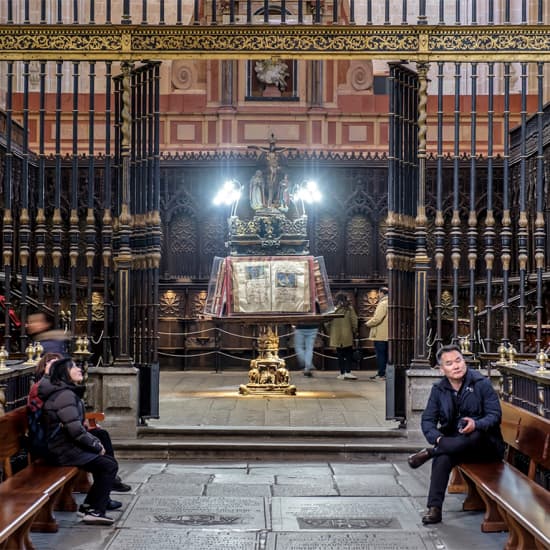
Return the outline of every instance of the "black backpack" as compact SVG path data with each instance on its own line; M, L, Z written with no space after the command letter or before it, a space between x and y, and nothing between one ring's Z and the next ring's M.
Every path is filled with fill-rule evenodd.
M28 423L27 440L27 449L33 458L39 458L47 456L48 452L48 440L53 438L58 432L61 426L60 423L48 438L48 415L43 413L43 402L32 399L27 407L27 419Z

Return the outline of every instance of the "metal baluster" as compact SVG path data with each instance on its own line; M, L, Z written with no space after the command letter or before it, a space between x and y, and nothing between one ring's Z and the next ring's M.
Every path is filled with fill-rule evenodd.
M385 6L384 19L384 23L385 25L389 25L390 23L390 0L385 0Z
M74 343L76 340L76 324L78 303L77 288L77 279L79 252L80 235L79 212L79 174L78 141L79 94L80 62L73 62L73 86L72 139L72 162L71 185L70 240L70 266L71 288L71 302L70 306L71 318L71 333Z
M461 23L461 12L460 7L461 3L460 1L456 1L455 4L455 25L460 25Z
M477 226L476 197L476 173L477 167L476 163L477 115L477 63L471 63L471 98L470 133L470 181L469 204L468 229L467 233L468 237L468 256L469 278L469 333L470 349L474 351L475 337L477 328L476 323L475 282L477 258L477 239L478 235Z
M45 188L46 182L45 169L45 84L46 70L47 66L46 62L40 62L40 78L39 91L40 95L39 118L39 180L38 203L38 210L36 220L36 229L34 233L36 242L36 258L38 274L38 302L44 303L44 263L46 251L45 246L46 225L45 224Z
M263 5L263 19L264 23L267 23L269 20L269 0L264 0Z
M473 25L477 25L477 4L476 0L472 0L471 15L471 24Z
M59 61L56 64L56 85L55 108L55 171L54 194L54 208L51 233L52 241L52 258L53 270L52 274L53 282L53 299L54 321L55 326L59 327L61 306L60 301L60 270L62 254L62 232L61 199L62 176L61 165L61 118L62 108L61 104L62 96L63 70L63 62Z
M146 23L147 25L147 0L142 0L142 19L141 24L145 25Z
M73 0L73 23L76 24L79 22L79 9L78 11L79 1L77 0Z
M494 25L494 0L489 0L488 7L488 24L492 25L493 23Z
M367 0L367 23L368 25L372 25L373 24L372 17L372 0Z
M504 102L503 133L504 137L503 158L503 210L501 235L503 280L502 316L503 336L502 338L504 343L509 343L509 289L512 235L510 205L510 96L511 74L511 63L504 63Z
M460 97L461 63L455 63L455 73L454 78L455 82L454 97L455 95L454 110L454 140L453 163L453 211L451 223L451 254L453 273L453 338L455 342L458 335L459 282L461 255L461 238L460 201L459 203L460 191L459 185L460 165Z
M7 24L12 24L14 23L13 16L13 0L8 0L7 7ZM7 330L6 333L8 332Z
M213 25L217 24L217 11L216 0L212 0L212 15L211 24L213 24Z
M27 316L27 304L28 290L27 281L29 269L30 244L31 232L29 209L29 89L30 65L28 61L25 61L23 71L23 136L22 159L22 176L21 209L20 219L21 223L19 232L20 244L19 254L21 270L21 308L20 315L22 319L26 320ZM26 329L24 323L21 327L21 350L25 350L27 345Z
M488 138L487 161L487 185L486 202L487 208L484 233L485 252L484 254L486 274L486 284L485 311L486 319L485 342L485 351L489 352L492 351L492 283L494 263L495 222L493 206L494 181L493 166L494 155L493 146L494 118L494 83L495 79L494 68L494 62L488 63L488 111L487 116Z
M436 273L436 302L435 306L436 322L436 333L434 342L436 351L442 344L442 307L441 303L442 287L442 273L445 248L445 239L443 205L443 101L444 71L444 63L439 61L438 65L437 88L437 160L436 187L436 209L434 234L435 246L434 252Z
M229 0L230 18L230 23L235 23L235 0ZM281 17L285 16L284 15L284 0L282 0L281 9Z
M5 162L5 169L3 187L3 209L2 232L2 258L4 274L4 291L5 295L4 326L4 345L8 353L11 349L11 331L9 330L10 322L9 312L11 305L11 299L10 284L11 278L14 247L14 224L12 208L13 190L13 154L12 150L13 108L13 97L14 63L8 61L7 67L6 114L6 120L5 137L6 141Z
M160 212L160 63L155 63L153 79L154 79L154 110L153 115L154 119L153 130L153 159L154 163L153 184L153 247L153 305L151 315L153 319L152 334L153 339L152 354L152 360L154 364L158 364L159 326L159 286L162 230Z
M111 186L112 174L111 131L112 105L112 62L108 61L105 65L106 69L105 80L105 153L104 178L104 209L102 223L103 280L104 307L102 354L103 358L103 364L110 364L111 337L112 338L109 322L112 312L112 299L110 285L111 278L112 244L113 233L112 226L112 190Z
M438 24L442 25L445 24L444 15L444 0L439 0L439 20Z
M25 0L24 5L24 24L30 24L29 2L29 0Z
M41 0L41 9L40 22L41 24L45 24L47 22L46 19L46 0Z
M427 24L426 5L426 0L419 0L419 11L418 24ZM405 22L406 20L406 15L405 17Z
M95 24L95 0L90 0L90 8L89 23L91 24Z
M543 0L538 0L537 20L538 25L539 24L543 24L544 22L544 11Z
M62 0L58 0L57 3L57 19L56 23L58 24L62 24L63 23L62 10Z
M159 25L164 25L165 23L165 4L164 0L160 0L159 13Z
M338 23L338 1L333 1L333 22L334 24Z
M527 134L527 102L528 84L527 63L522 62L521 65L521 111L520 115L521 123L520 131L521 135L520 142L520 178L519 201L519 216L517 236L519 275L519 290L520 300L518 308L519 310L520 334L518 339L519 351L522 354L525 350L525 315L526 311L525 290L525 286L527 274L528 250L528 228L527 205L527 150L526 146Z
M303 23L303 0L298 0L298 23L301 24ZM247 0L247 23L250 23L251 19L251 0Z
M543 275L545 267L545 246L546 236L544 214L544 145L543 141L544 131L544 63L540 62L537 65L537 94L538 98L537 121L537 151L536 174L536 200L535 237L535 257L537 284L536 310L536 353L545 347L542 336L543 308Z
M124 24L131 24L130 2L130 0L123 0L123 10L121 19L121 23Z
M355 0L350 0L350 9L349 24L354 25L355 25L356 21L355 20Z
M504 18L504 22L506 23L510 23L511 21L511 17L510 0L505 0Z
M111 23L111 0L106 0L106 23L109 24Z
M87 287L87 319L86 332L88 336L92 334L92 314L93 272L95 252L95 242L96 238L95 229L94 204L95 188L95 164L94 160L95 148L94 144L95 104L95 72L96 62L89 62L89 102L88 125L88 179L87 186L88 190L87 205L86 224L85 233L86 247Z
M526 0L522 0L521 11L521 22L522 24L526 24L527 22L527 2Z

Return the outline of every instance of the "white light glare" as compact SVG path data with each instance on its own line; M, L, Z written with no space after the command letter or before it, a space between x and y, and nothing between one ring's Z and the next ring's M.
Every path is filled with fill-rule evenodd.
M310 179L300 186L296 197L306 203L313 203L320 202L322 197L320 191L317 186L316 182Z
M241 193L241 187L239 183L235 180L227 180L222 187L218 192L214 198L212 202L216 205L230 205L236 203L240 199Z

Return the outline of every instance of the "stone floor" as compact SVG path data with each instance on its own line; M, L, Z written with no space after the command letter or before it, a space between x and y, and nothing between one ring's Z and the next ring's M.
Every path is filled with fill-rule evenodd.
M56 534L33 533L32 540L38 550L222 550L463 550L469 548L480 550L496 550L504 547L506 533L484 534L480 532L481 513L462 512L460 495L449 495L445 502L443 523L428 528L421 524L420 515L424 507L430 465L412 471L404 461L391 462L380 460L356 462L227 462L157 462L121 461L121 475L133 488L132 492L111 495L125 503L122 512L111 512L117 523L111 527L85 526L73 513L57 513L60 529ZM77 495L79 502L84 495Z
M247 382L247 371L172 371L160 372L160 418L148 420L148 424L153 427L186 426L236 426L301 427L307 426L344 427L379 427L392 428L397 426L397 420L386 420L385 395L385 381L369 379L375 371L354 371L359 380L340 380L336 378L338 372L316 370L311 378L303 376L301 372L292 372L291 383L297 386L297 396L276 395L270 396L239 395L238 387Z
M60 529L56 534L33 533L32 540L38 550L228 550L463 550L468 548L495 550L504 548L506 533L484 534L480 532L481 513L462 512L462 495L449 495L444 506L444 521L436 526L424 527L419 519L425 505L430 465L412 471L406 463L406 455L381 455L354 460L275 460L271 459L159 461L120 460L120 470L123 480L133 485L132 493L111 495L125 504L120 512L111 512L117 523L110 528L86 526L73 513L58 513ZM148 421L150 426L214 426L285 427L330 426L342 428L396 427L396 420L385 420L384 381L369 380L370 372L358 372L358 381L339 381L333 371L317 372L311 380L295 372L293 381L298 387L297 397L277 397L239 396L237 388L247 380L244 372L185 372L161 372L160 419Z

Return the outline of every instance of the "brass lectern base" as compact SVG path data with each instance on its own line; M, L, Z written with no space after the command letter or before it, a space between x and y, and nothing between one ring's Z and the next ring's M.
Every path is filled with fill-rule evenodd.
M288 384L269 384L249 383L245 385L240 385L239 389L239 393L243 395L248 395L252 394L259 395L271 395L275 394L294 395L296 394L296 386Z

